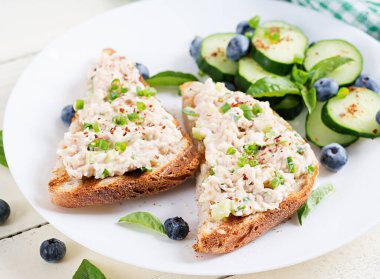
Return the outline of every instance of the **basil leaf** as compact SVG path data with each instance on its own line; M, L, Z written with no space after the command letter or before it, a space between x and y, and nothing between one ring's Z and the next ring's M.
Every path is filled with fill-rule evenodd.
M313 85L315 81L319 79L327 76L331 73L336 69L344 64L349 63L347 62L353 61L353 59L348 57L335 56L323 60L314 65L310 71L310 74L312 74L311 84Z
M248 25L252 28L255 29L259 26L260 20L261 19L260 16L255 16L248 21Z
M281 97L287 94L300 94L299 90L295 84L287 78L277 76L279 77L265 77L258 80L250 86L248 90L247 89L247 94L251 95L254 97Z
M188 115L193 117L197 117L200 115L196 113L193 109L189 107L186 107L182 109L182 112L186 115Z
M134 212L119 219L118 223L123 222L132 223L140 225L160 233L166 235L163 225L159 219L155 216L148 212Z
M304 85L301 90L301 94L304 102L309 112L310 115L316 106L317 102L316 93L316 89L313 87L312 87L308 90Z
M80 265L78 269L75 273L73 277L73 279L106 279L105 275L94 265L89 261L86 259L84 259Z
M5 155L3 143L3 132L4 131L0 130L0 164L6 167L8 167L8 166Z
M157 74L153 76L146 80L147 83L151 86L177 86L181 85L186 82L193 81L198 81L198 80L194 75L187 73L178 72L172 71L165 71Z
M305 85L309 79L310 76L308 72L298 69L297 66L293 66L292 70L291 75L292 80L299 84Z
M321 200L327 196L329 194L334 191L334 186L330 183L325 183L327 184L320 185L317 189L313 190L305 204L300 207L297 212L299 222L302 226L303 222L313 209L319 204Z

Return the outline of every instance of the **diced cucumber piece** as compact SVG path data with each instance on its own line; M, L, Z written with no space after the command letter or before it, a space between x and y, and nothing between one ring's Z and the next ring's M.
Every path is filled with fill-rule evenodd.
M287 75L291 70L293 64L302 64L305 57L305 52L308 46L308 40L305 34L300 29L296 27L281 21L270 21L265 23L255 30L252 40L253 49L252 56L266 71L280 75Z
M266 71L255 61L252 58L248 57L244 57L238 61L238 68L237 73L235 79L235 83L238 88L242 91L247 91L250 86L258 80L264 77L274 76L273 74Z
M300 114L303 108L303 104L302 99L300 96L292 95L287 95L277 104L273 105L272 108L274 110L281 116L285 119L288 120L292 120Z
M341 134L336 132L325 125L322 120L321 115L322 109L325 103L318 102L315 108L312 113L307 116L305 127L306 135L307 139L319 147L325 146L331 143L337 143L343 146L348 146L356 141L358 137L353 135Z
M309 71L319 62L328 58L339 56L351 58L354 60L349 62L341 66L340 66L327 76L327 77L335 79L339 85L345 85L352 84L355 80L360 74L362 70L363 64L363 60L361 55L357 48L348 42L343 40L336 39L332 40L323 40L316 43L311 47L307 50L305 59L304 64L305 69Z
M207 37L203 39L200 51L196 61L200 70L204 73L208 75L215 81L233 81L237 70L237 62L230 60L226 57L226 49L229 42L236 34L234 33L224 33L222 34L214 34Z
M322 110L322 119L325 124L332 129L340 133L352 134L356 136L372 138L380 137L380 126L376 119L376 115L380 108L380 95L366 88L350 87L350 93L344 97L336 96L330 99L324 106Z

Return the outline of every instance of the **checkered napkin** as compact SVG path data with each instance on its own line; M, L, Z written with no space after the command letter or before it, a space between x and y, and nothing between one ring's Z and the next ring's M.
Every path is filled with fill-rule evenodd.
M315 10L332 15L336 18L354 26L366 32L376 39L380 41L380 0L307 0L288 0L288 1L302 6L309 7Z

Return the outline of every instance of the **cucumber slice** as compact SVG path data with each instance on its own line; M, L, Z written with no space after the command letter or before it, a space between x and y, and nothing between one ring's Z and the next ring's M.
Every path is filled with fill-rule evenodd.
M229 42L236 34L234 33L225 33L221 34L214 34L207 37L203 39L200 51L196 61L200 70L211 77L215 81L228 81L232 82L236 73L237 69L237 62L230 60L226 57L226 49Z
M347 96L343 97L336 96L330 99L324 106L322 110L322 119L325 124L332 129L340 133L352 134L352 135L370 138L380 137L380 126L376 121L376 115L380 108L380 95L366 88L349 87L350 91Z
M321 114L324 103L322 102L318 102L315 108L312 113L307 116L305 126L306 136L309 141L313 143L319 147L322 147L331 143L337 143L343 146L348 146L356 141L359 138L356 136L338 133L326 126L322 121Z
M303 105L302 98L298 96L292 95L286 95L279 103L272 106L272 109L276 111L282 117L287 120L292 120L300 114L303 108Z
M271 21L265 23L255 30L252 40L253 49L252 56L265 70L280 75L287 75L290 71L294 63L302 64L305 57L305 52L308 46L308 40L304 33L300 29L296 27L281 21Z
M266 77L275 76L271 73L266 71L255 61L251 58L247 57L244 57L238 61L238 68L237 73L235 79L235 83L240 90L245 92L246 91L247 91L250 86L258 80L264 77Z
M363 64L363 60L361 55L357 48L348 42L343 40L336 39L334 40L323 40L316 43L311 47L307 50L305 59L304 64L305 69L309 71L319 62L325 59L337 56L340 56L352 58L353 60L339 67L332 72L327 77L335 79L339 85L345 85L352 84L360 74L362 70Z

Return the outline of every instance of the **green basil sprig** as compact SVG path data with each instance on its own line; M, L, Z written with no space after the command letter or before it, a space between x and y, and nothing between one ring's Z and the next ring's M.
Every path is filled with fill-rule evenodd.
M75 273L73 277L73 279L106 279L105 275L99 270L96 266L86 259L84 259Z
M157 217L148 212L135 212L120 218L118 222L121 223L125 223L123 222L137 224L139 225L155 231L161 234L166 235L163 224L161 222Z
M302 226L303 222L310 213L320 202L323 199L327 196L332 192L334 191L334 187L331 183L327 183L320 186L314 190L313 190L305 204L300 207L297 212L299 222Z
M0 164L6 167L8 167L8 166L5 155L3 143L3 132L4 131L0 130Z
M315 65L312 68L309 72L312 76L311 81L311 85L313 85L315 81L316 81L321 78L325 77L331 73L336 69L341 66L351 61L353 61L353 59L348 57L335 56L323 60L319 62Z
M302 86L301 90L301 94L304 102L310 114L315 108L317 103L316 90L313 86L309 89L308 90L306 86Z
M287 78L278 76L274 77L265 77L258 80L248 88L247 94L260 98L261 97L281 97L287 94L300 94L298 87L291 81Z

